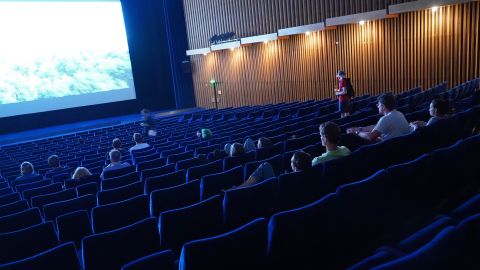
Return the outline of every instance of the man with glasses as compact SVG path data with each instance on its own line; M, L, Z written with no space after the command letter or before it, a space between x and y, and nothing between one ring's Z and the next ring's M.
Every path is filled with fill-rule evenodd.
M383 115L376 125L365 127L356 127L348 129L346 133L355 134L364 139L372 141L384 140L408 134L411 130L408 122L405 118L403 114L395 109L395 97L390 93L379 96L377 106L379 113Z

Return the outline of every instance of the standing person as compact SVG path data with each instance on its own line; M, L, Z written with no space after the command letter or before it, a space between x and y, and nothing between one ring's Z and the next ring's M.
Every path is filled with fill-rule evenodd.
M350 95L347 88L351 87L350 82L348 78L346 78L346 74L344 71L340 70L337 72L338 88L335 92L335 94L338 98L339 103L338 103L340 114L341 112L341 118L345 117L350 115Z
M151 136L155 136L156 134L156 132L154 126L154 122L153 118L149 109L143 109L141 112L143 120L141 124L141 125L143 128L143 135L145 136L149 135Z

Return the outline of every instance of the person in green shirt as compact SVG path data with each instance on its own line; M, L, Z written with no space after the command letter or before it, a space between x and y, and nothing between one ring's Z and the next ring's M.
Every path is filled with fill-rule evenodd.
M322 145L326 147L326 152L320 156L316 157L312 160L312 166L334 159L344 157L350 155L351 151L347 147L343 146L337 146L340 139L341 131L339 127L335 123L331 122L328 122L323 124L319 127Z

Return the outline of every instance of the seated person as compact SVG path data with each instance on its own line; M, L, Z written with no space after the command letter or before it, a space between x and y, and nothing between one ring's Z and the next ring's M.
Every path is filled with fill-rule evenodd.
M236 157L244 155L246 153L243 145L239 143L234 143L230 145L229 151L228 153L230 157Z
M143 143L143 136L139 133L134 133L133 136L133 138L136 144L132 147L130 148L130 152L132 152L132 150L137 150L144 149L149 147L151 146L147 143Z
M247 187L262 182L275 176L274 170L272 166L267 162L263 162L250 176L245 182L238 186L232 188L238 188ZM294 153L291 159L291 167L293 172L297 172L311 169L312 161L311 156L307 153L302 151L298 151Z
M47 161L49 165L51 168L50 170L46 172L46 174L51 175L56 172L59 172L66 168L60 166L60 160L58 156L56 155L51 155L48 159Z
M115 138L114 140L113 138L112 145L112 150L114 150L114 149L119 151L123 154L125 150L122 147L122 142L119 138ZM106 154L106 159L109 159L109 155L110 151L109 150Z
M211 130L209 129L200 129L196 134L198 139L201 140L206 140L212 137L213 134Z
M296 172L308 170L312 167L312 160L311 155L303 151L298 151L293 154L293 155L291 159L291 168L293 172Z
M92 175L90 171L87 168L83 167L77 167L72 176L72 179L77 180L75 181L79 182L84 178Z
M365 127L359 127L349 128L347 131L348 134L355 134L360 137L369 141L376 141L389 139L407 134L411 132L410 126L403 114L395 109L395 97L390 93L379 96L377 105L379 113L383 115L376 125Z
M121 162L122 156L119 150L112 149L109 154L111 163L104 168L101 174L101 178L103 179L104 173L108 171L116 170L128 167L131 165L127 162Z
M326 148L326 152L320 156L316 157L312 160L312 166L322 163L326 161L346 156L350 155L351 151L347 147L343 146L337 146L340 139L341 131L339 127L335 123L331 122L328 122L323 124L319 127L322 145Z
M269 138L264 137L260 137L258 140L256 148L255 149L255 144L253 140L249 138L246 139L244 143L244 147L247 153L253 151L257 150L256 149L272 147L273 145Z
M34 173L34 168L31 162L26 161L22 163L20 167L21 171L21 175L16 178L16 180L25 180L37 177L39 177L39 175Z
M418 121L411 122L410 125L411 126L413 130L415 130L420 127L428 126L440 120L448 118L449 110L450 110L448 101L439 98L435 98L430 104L429 108L429 112L431 116L431 117L428 122Z

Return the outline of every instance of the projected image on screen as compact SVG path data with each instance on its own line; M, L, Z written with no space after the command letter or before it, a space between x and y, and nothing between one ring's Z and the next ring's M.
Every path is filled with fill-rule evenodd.
M101 1L88 0L68 1L4 1L0 0L0 106L7 105L10 112L0 112L2 116L81 106L117 101L135 98L132 70L121 4L119 0ZM24 106L27 110L21 108L23 103L29 104ZM39 101L37 107L34 101Z

